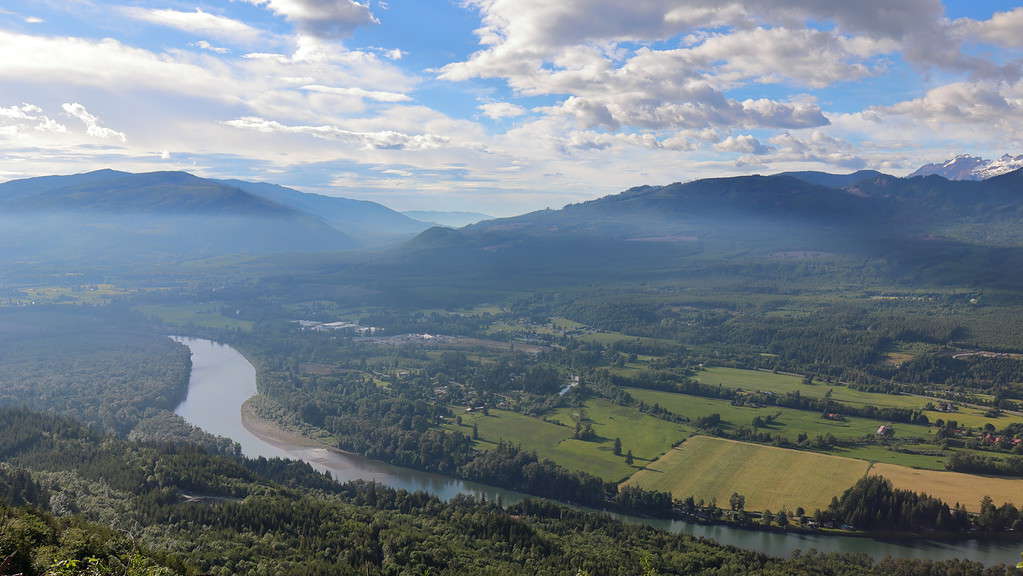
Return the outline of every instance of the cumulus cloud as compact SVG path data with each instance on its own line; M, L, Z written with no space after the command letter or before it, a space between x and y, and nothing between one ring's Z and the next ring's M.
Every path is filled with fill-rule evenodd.
M960 32L969 40L988 43L1011 48L1023 47L1023 7L1018 7L1008 11L995 13L989 20L979 21L971 19L961 19L954 22Z
M351 0L246 0L252 4L264 6L273 12L294 23L300 32L318 37L337 39L347 37L359 26L378 23L368 5Z
M89 112L82 104L76 102L74 103L63 103L62 108L66 114L79 120L84 124L88 135L98 138L107 139L109 138L118 139L123 142L127 141L126 134L101 125L100 120Z
M770 160L776 162L804 162L821 163L853 169L860 169L866 167L866 161L855 153L853 145L849 142L829 135L818 130L801 137L788 132L772 137L769 141L776 150Z
M730 136L715 145L715 150L726 152L732 152L756 155L766 155L774 149L762 143L756 138L751 135L739 135L737 136Z
M941 0L863 0L857 3L838 0L747 0L743 1L691 0L682 5L676 0L642 0L631 2L615 0L564 0L554 3L543 0L468 0L482 15L483 25L477 32L481 44L489 47L472 58L482 64L482 60L549 59L563 48L575 45L657 41L705 29L725 27L746 28L762 23L771 26L804 27L809 22L831 22L839 33L897 42L910 59L927 64L966 64L971 61L960 53L958 44L949 32L949 27Z
M5 107L0 106L0 120L15 122L3 127L11 134L19 131L23 125L33 125L33 129L38 132L57 133L63 133L67 132L66 126L43 114L43 110L38 106L27 103Z
M508 102L490 102L479 105L478 108L485 117L496 120L521 116L528 112L524 107Z
M0 118L20 120L32 120L37 118L38 114L42 113L42 109L37 106L26 103L7 107L0 107Z
M356 144L368 149L411 150L423 150L440 148L449 142L448 138L432 134L418 134L412 135L394 131L362 132L354 131L331 125L286 125L276 121L255 117L244 117L224 122L225 125L240 129L266 133L284 133L309 135L317 138L341 141Z
M262 34L259 30L243 22L226 17L206 12L198 8L191 12L168 9L150 9L138 7L121 7L120 11L130 18L161 26L174 28L198 36L208 36L245 44L250 44L259 40Z

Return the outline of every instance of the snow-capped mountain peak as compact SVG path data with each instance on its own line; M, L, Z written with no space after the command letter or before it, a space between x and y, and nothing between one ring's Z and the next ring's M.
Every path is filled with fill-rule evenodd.
M1000 159L990 162L987 166L980 170L978 174L982 180L1005 174L1023 168L1023 154L1015 156L1004 154Z
M960 154L942 163L933 163L924 165L908 176L910 177L936 175L952 180L983 180L1023 168L1023 154L1016 156L1005 154L997 160L988 160L981 157L968 154Z

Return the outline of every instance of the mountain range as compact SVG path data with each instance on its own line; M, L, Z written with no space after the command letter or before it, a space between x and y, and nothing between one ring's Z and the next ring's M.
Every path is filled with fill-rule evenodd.
M611 279L646 282L685 275L727 275L729 270L757 268L759 272L806 267L828 270L856 270L869 262L873 274L928 276L930 281L1003 283L1017 280L1005 270L1023 262L1023 169L983 181L951 181L938 176L900 178L876 172L845 174L800 173L708 179L662 186L642 186L587 202L474 224L458 230L438 228L427 230L392 253L389 266L419 280L449 274L463 290L475 282L506 286L546 286ZM391 273L379 267L377 277ZM377 266L389 265L378 257Z
M937 175L902 178L867 170L846 174L803 172L707 179L661 186L641 186L590 201L513 217L483 220L458 229L435 227L375 203L304 193L274 184L200 178L183 172L129 173L104 170L80 175L33 178L0 184L0 257L26 262L46 257L74 261L144 259L153 261L223 255L311 252L327 253L355 248L384 247L358 257L374 266L434 275L473 268L483 273L571 274L582 270L613 269L618 273L686 266L701 259L730 255L767 259L801 257L810 254L885 255L911 245L925 252L941 242L995 248L1023 247L1023 169L980 181L947 179Z
M908 177L937 175L950 180L984 180L1023 168L1023 154L1015 156L1005 154L997 160L990 160L977 156L966 154L961 154L944 162L927 164L912 172Z
M43 258L56 260L145 258L157 260L202 257L239 253L302 252L322 252L381 245L407 239L431 226L376 203L307 193L272 184L206 179L183 172L157 172L136 174L111 170L100 170L82 174L21 179L0 184L0 257L25 262Z

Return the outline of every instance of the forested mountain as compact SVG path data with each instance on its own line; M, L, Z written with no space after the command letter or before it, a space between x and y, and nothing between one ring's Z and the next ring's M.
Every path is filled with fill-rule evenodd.
M788 172L777 174L780 176L790 176L804 181L813 184L835 188L844 188L855 184L861 181L886 176L885 174L874 170L860 170L849 174L834 174L825 172L815 171Z
M429 226L375 203L308 194L270 184L205 179L183 172L158 172L135 174L107 169L81 174L23 179L0 183L0 259L16 262L92 262L118 264L142 260L165 261L234 254L317 252L342 250L407 238Z
M428 230L406 246L406 266L435 266L445 270L474 267L535 272L545 274L599 267L607 274L615 274L618 266L662 272L672 267L689 271L726 265L737 258L767 262L829 258L870 258L900 275L924 269L936 273L937 266L958 279L976 272L948 269L949 264L970 267L973 262L994 258L1014 260L1023 241L1017 222L1023 210L1023 170L980 182L957 182L938 177L904 179L871 172L848 175L806 174L709 179L663 186L643 186L591 201L514 217L487 221L459 230ZM808 179L837 186L855 180L855 184L841 188L810 183ZM949 261L950 252L961 256Z
M356 238L362 244L373 244L408 237L429 228L429 224L411 216L393 210L375 202L300 192L291 188L269 183L257 183L238 180L220 180L222 184L234 187L252 194L305 213L317 216L336 228Z
M173 214L178 213L247 215L269 217L295 217L294 211L246 192L236 187L197 177L184 172L158 172L135 174L110 170L101 170L80 175L54 176L11 181L0 185L0 206L6 210L26 213L60 211L83 213Z
M476 223L481 221L493 219L494 217L486 214L474 212L452 211L418 210L402 212L406 215L417 220L457 228Z

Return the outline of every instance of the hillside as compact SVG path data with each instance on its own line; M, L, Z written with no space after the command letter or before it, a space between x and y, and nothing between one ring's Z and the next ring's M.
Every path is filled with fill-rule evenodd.
M461 227L482 221L494 219L494 217L486 214L474 212L454 211L416 210L402 212L407 216L423 222L427 222L439 225L453 227Z
M314 216L225 184L180 172L159 172L139 174L103 170L84 174L25 179L0 184L0 208L4 213L0 235L0 258L18 262L34 261L115 263L142 260L171 260L231 254L338 250L356 247L357 241Z
M873 272L913 281L962 282L1001 285L1015 282L1012 275L984 263L1022 261L1023 234L1017 225L1023 206L1019 193L1023 173L1019 171L983 182L956 182L937 177L907 179L875 174L843 189L813 184L792 176L748 176L633 188L622 193L564 207L478 223L459 230L432 228L374 264L398 266L401 274L425 278L448 274L463 283L470 277L488 284L539 286L599 279L640 281L703 274L734 274L738 267L762 279L764 274L806 274L806 263L834 279L870 261Z
M790 176L812 184L834 188L843 188L854 185L862 181L887 176L886 174L873 170L861 170L848 174L834 174L826 172L814 171L787 172L778 174L778 176Z
M55 211L80 212L171 214L222 214L285 217L295 216L293 211L232 186L205 179L183 172L158 172L137 174L108 170L101 170L80 175L54 176L11 181L0 185L0 207L10 211L27 212L51 212Z
M222 180L217 182L242 190L256 196L305 213L317 216L336 228L356 238L363 244L377 244L407 238L428 228L428 224L374 202L347 198L300 192L291 188L269 183L256 183L237 180Z

